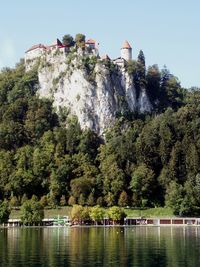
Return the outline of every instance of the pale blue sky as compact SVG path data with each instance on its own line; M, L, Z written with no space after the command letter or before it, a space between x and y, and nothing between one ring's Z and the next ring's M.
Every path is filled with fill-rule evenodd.
M14 66L24 54L25 50L34 44L40 43L49 44L53 42L57 37L61 39L64 34L70 34L74 36L77 33L84 33L87 37L96 39L100 44L100 54L108 53L111 58L119 57L120 48L125 38L129 41L133 49L133 58L137 58L139 50L142 49L145 55L147 65L151 65L157 63L161 69L165 64L172 73L178 77L181 82L182 86L188 87L195 86L200 86L200 0L92 0L61 0L57 1L47 0L18 0L2 1L0 5L0 68L7 66Z

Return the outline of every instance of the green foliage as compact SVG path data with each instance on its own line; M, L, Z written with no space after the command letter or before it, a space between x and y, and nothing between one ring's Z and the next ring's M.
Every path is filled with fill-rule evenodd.
M93 186L93 181L87 178L78 178L71 180L70 186L71 184L71 190L74 197L80 197L82 195L83 197L88 195L91 191Z
M95 56L87 56L83 58L82 59L82 63L87 74L86 77L87 80L92 83L95 83L95 76L96 78L95 68L97 61L97 57Z
M115 206L114 206L110 208L109 207L108 213L108 217L111 219L115 222L122 220L126 217L126 215L123 209L119 207Z
M41 197L40 202L40 203L42 207L46 207L48 204L47 195L46 197L45 195Z
M183 196L183 190L182 186L178 184L174 181L172 181L169 186L166 192L166 206L172 208L174 212L174 214L179 214L180 208L181 202L182 204Z
M133 60L129 60L127 63L126 67L129 74L131 75L135 75L137 71L137 62Z
M55 196L52 192L52 190L47 196L48 206L50 206L52 208L56 208L56 207L58 203L58 202Z
M149 168L144 164L143 164L139 166L138 166L136 170L133 172L132 179L130 183L130 188L132 189L133 193L133 206L137 207L140 206L150 206L151 204L150 202L152 198L153 190L154 185L155 187L155 182L154 177L155 175L151 169Z
M128 194L124 191L123 190L119 197L118 204L120 207L124 207L128 206L129 203Z
M20 205L18 198L15 196L13 196L10 200L9 205L12 207L16 207Z
M60 199L60 204L61 206L65 206L67 202L66 203L66 199L64 195L62 195Z
M148 67L146 78L147 82L147 91L150 98L152 102L152 103L158 99L161 93L161 74L157 65L153 65Z
M200 113L200 92L197 87L187 91L181 88L179 80L166 68L159 70L158 65L152 65L146 70L144 53L140 51L137 61L127 62L126 67L136 89L136 98L140 95L142 90L146 90L154 107L153 115L139 114L122 114L116 122L113 128L106 132L103 139L90 130L82 130L77 118L69 115L70 109L61 109L57 116L50 100L37 98L38 81L37 68L25 73L23 61L14 69L4 68L0 74L0 199L9 199L11 205L16 206L17 200L23 204L35 194L42 206L56 207L58 205L65 205L67 199L69 205L79 204L92 206L97 205L110 207L114 205L125 206L130 205L144 208L151 207L162 207L166 204L176 214L188 215L199 214L200 202ZM97 56L82 56L83 69L88 73L91 82L95 82L95 67L98 61ZM112 80L118 72L118 67L111 61L100 61L108 70ZM76 36L76 47L85 48L85 36L80 34ZM71 51L67 56L68 64L74 58L75 54ZM67 74L63 72L57 77L62 78ZM88 219L88 209L83 217ZM123 95L120 99L123 105ZM35 198L30 201L38 202ZM121 80L117 78L116 82Z
M80 205L75 205L72 207L71 214L71 218L72 222L82 223L81 222L83 218L83 216L84 208Z
M23 205L28 199L26 194L23 194L23 195L21 199L21 205Z
M74 41L73 37L69 34L65 35L64 35L62 39L63 46L64 45L65 45L69 47L73 46L74 45Z
M77 35L76 33L75 40L75 41L78 47L83 48L85 48L85 35L84 34L78 33Z
M91 192L88 197L87 200L87 205L90 206L94 206L95 204L94 194L95 193Z
M68 205L71 206L75 205L76 203L76 199L72 196L70 196L68 200Z
M98 205L93 207L90 209L90 218L98 224L98 222L102 221L105 215L105 213L104 209L103 209Z
M107 150L106 146L101 146L100 150L99 159L101 162L100 167L102 178L103 187L104 191L105 197L106 202L109 203L109 206L114 204L117 200L118 196L120 192L123 188L125 183L124 174L124 172L119 167L115 158L115 155L111 154L108 153Z
M21 220L23 224L29 224L40 223L44 217L44 211L42 206L39 202L34 200L35 199L33 199L25 201L21 207Z
M0 201L0 224L5 223L8 221L10 213L10 210L9 205L7 201Z

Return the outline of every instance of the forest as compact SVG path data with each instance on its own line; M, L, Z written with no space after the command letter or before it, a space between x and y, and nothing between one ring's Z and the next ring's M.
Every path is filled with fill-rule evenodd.
M11 206L18 206L34 195L39 199L43 206L72 205L112 207L112 206L145 208L146 207L171 207L176 215L200 215L200 93L198 88L187 90L182 88L178 79L165 68L160 71L157 65L150 66L146 70L143 52L141 50L137 61L128 62L127 69L134 76L136 87L144 85L154 106L154 111L150 114L118 114L115 126L107 131L102 137L90 130L81 130L77 117L71 117L63 108L56 112L50 100L37 97L38 81L37 68L25 73L23 60L14 69L4 68L0 74L0 200L8 200Z

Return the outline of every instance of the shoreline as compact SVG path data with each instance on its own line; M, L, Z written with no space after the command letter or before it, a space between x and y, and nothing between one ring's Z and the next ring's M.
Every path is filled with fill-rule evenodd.
M113 221L108 218L103 219L97 223L93 221L83 222L85 221L79 222L72 222L70 218L67 217L62 219L61 218L55 219L57 218L45 218L40 222L31 224L23 225L20 219L9 219L8 222L0 225L0 228L7 228L24 227L22 228L31 227L48 227L52 228L63 227L73 227L71 228L80 227L131 227L135 226L146 227L144 226L151 227L161 227L170 226L174 227L179 226L183 227L187 226L200 226L200 218L194 217L189 218L183 217L176 218L172 217L172 218L167 217L163 218L133 218L127 217L120 221Z
M167 225L75 225L69 226L71 225L59 226L38 226L21 226L0 226L0 230L7 229L24 229L33 228L31 229L38 228L46 228L50 229L63 228L69 228L67 229L74 228L152 228L150 227L157 228L179 228L191 228L189 227L196 228L194 227L199 228L200 226L200 225L189 225L175 224L171 225L165 224Z

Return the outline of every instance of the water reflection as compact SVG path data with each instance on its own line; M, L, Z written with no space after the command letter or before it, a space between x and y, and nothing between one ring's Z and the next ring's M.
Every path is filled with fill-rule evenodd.
M123 266L143 266L147 267L152 266L193 266L199 266L200 260L200 228L187 226L189 227L132 227L128 228L116 227L111 227L103 228L99 227L87 228L19 228L3 229L0 230L0 266L60 266L77 267L88 266Z

